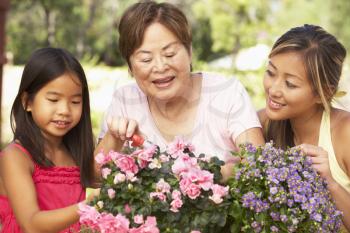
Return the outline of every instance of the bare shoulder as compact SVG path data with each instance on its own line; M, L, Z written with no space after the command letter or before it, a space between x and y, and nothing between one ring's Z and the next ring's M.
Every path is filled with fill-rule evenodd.
M331 123L332 135L336 137L334 138L337 140L346 140L349 144L350 134L350 112L345 111L340 109L332 109L331 118Z
M9 144L2 150L0 158L0 170L5 170L5 167L19 167L32 170L34 166L32 161L28 154L27 154L23 151L17 147L12 144Z
M261 109L257 112L260 122L263 127L264 129L267 122L268 118L266 113L266 109L264 108L262 109Z
M348 154L349 149L348 145L350 144L350 112L338 109L332 109L331 118L331 123L332 141L335 153L337 158L340 163L344 165L347 174L349 175L350 173L350 159L349 152Z

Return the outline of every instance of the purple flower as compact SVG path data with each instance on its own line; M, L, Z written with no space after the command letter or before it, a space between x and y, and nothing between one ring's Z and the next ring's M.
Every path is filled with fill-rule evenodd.
M292 148L285 151L273 147L273 143L267 143L265 146L259 147L254 150L251 145L243 146L241 154L238 155L246 158L245 162L238 164L238 168L235 179L230 184L231 193L245 211L241 212L245 215L238 218L245 219L246 223L242 228L245 232L260 232L267 229L271 232L277 232L282 231L295 232L301 229L305 232L337 232L342 224L341 219L341 214L336 208L333 200L328 190L325 182L312 167L312 161L300 152L299 148Z

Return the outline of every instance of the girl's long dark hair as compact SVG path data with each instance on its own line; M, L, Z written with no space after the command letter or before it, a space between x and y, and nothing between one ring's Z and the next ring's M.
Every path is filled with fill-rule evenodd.
M14 136L14 140L19 141L30 153L35 163L47 167L54 166L53 162L46 157L44 148L45 140L39 128L33 120L31 113L25 110L26 104L22 102L23 95L27 92L27 102L33 100L37 92L45 85L49 82L66 73L70 73L78 77L81 83L82 89L83 104L82 109L82 115L79 123L66 134L63 138L63 142L75 162L80 167L81 182L85 188L91 184L93 177L93 159L94 143L91 122L89 97L87 80L82 67L72 54L65 50L60 48L42 48L34 52L31 56L24 68L18 93L14 101L11 111L11 125Z
M342 44L332 35L327 32L322 28L318 26L305 24L304 26L296 27L291 29L281 36L275 43L269 56L270 58L278 54L289 52L298 52L302 57L307 76L315 95L319 96L322 102L321 106L325 111L329 112L331 107L331 102L333 97L337 90L342 71L343 62L346 56L346 51ZM294 134L289 119L277 121L268 120L264 136L267 141L273 140L277 147L287 149L285 148L295 146L294 139Z

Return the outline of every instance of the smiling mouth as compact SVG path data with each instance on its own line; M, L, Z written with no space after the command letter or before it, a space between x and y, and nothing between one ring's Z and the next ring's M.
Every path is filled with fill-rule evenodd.
M157 79L151 82L154 84L158 87L165 87L169 86L171 82L175 79L175 76L167 76L169 77Z
M55 121L51 121L57 126L55 127L61 128L65 128L69 126L70 124L70 122L68 121L63 121L57 120Z
M286 104L282 104L274 101L270 98L268 98L268 104L271 109L280 109L284 106L286 106Z

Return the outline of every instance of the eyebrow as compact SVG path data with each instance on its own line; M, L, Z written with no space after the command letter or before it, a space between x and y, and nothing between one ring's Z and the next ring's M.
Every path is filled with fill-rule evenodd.
M268 62L269 64L270 65L275 69L277 70L277 67L270 61Z
M174 44L178 44L181 42L177 41L173 41L175 42L172 42L161 48L161 50L165 50L174 45ZM135 55L139 54L140 53L144 53L149 54L152 52L145 50L140 50L136 52Z
M50 95L54 95L61 96L62 94L58 92L54 91L49 91L45 94ZM79 93L72 95L72 97L81 97L82 95L82 93Z
M299 76L294 74L286 73L286 76L294 77L300 80L302 80L300 76L299 78ZM270 65L276 70L278 70L276 66L270 61L269 60L269 65Z

